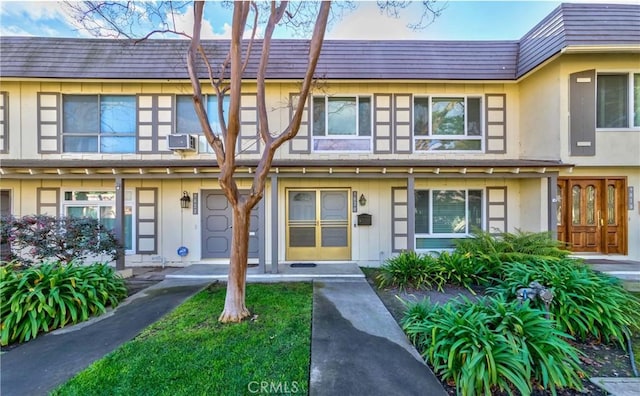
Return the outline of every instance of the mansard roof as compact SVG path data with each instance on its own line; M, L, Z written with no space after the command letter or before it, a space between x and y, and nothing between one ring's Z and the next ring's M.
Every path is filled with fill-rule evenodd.
M373 80L515 80L562 51L572 48L591 48L595 50L613 47L640 52L640 5L626 4L562 4L518 41L407 41L325 40L315 75L321 79ZM0 77L33 78L147 80L188 80L185 58L188 40L160 40L152 39L140 42L127 40L26 37L0 37ZM309 40L273 40L267 79L300 79L304 74L309 44ZM222 63L228 47L228 40L209 40L203 43L213 65ZM255 79L261 42L257 40L244 79ZM199 70L203 77L208 75L202 63Z
M631 48L636 52L640 52L640 4L609 4L563 3L552 12L533 28L520 40L517 67L517 77L522 76L559 52L571 48L592 47L595 51L599 47L603 49L610 47L622 47Z

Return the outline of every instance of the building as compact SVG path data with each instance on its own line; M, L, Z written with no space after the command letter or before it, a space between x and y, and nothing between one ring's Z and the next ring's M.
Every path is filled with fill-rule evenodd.
M427 251L450 248L455 238L466 237L474 227L490 230L553 231L579 255L640 260L640 6L628 4L562 4L518 41L325 41L316 73L322 83L309 99L304 120L297 137L278 151L263 199L252 218L250 260L269 272L273 263L312 262L351 262L371 267L404 249ZM124 216L126 266L229 262L230 209L216 182L217 166L195 119L184 57L187 43L180 40L148 40L137 44L114 40L22 37L0 37L0 191L3 209L15 215L41 213L98 217L109 225ZM276 40L268 73L267 99L272 129L285 125L304 70L308 41ZM238 176L242 187L249 187L261 148L256 126L255 63L250 62L243 84ZM209 41L204 44L214 60L225 54L225 41ZM216 106L216 96L207 94L207 106ZM181 197L189 197L188 208L181 208Z

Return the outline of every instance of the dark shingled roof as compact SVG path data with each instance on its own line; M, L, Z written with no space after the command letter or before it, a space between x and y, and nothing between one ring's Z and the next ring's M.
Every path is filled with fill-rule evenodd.
M326 40L315 72L318 78L336 79L512 79L515 73L515 61L517 54L517 42L475 42L395 41L378 41ZM0 44L2 53L0 76L5 77L60 78L139 79L188 79L185 58L188 42L184 40L149 40L138 43L126 40L14 37L1 37ZM268 79L299 79L304 76L308 55L309 42L305 40L275 40L272 44L270 62L267 75ZM228 47L228 41L218 40L203 43L213 65L222 63ZM244 78L255 78L261 40L254 44L253 56ZM201 64L200 74L206 76L206 71Z
M525 74L567 46L632 44L640 46L640 5L624 4L562 4L519 41L397 41L325 40L315 76L326 79L447 80L513 80ZM138 43L128 40L22 37L0 37L0 77L39 78L130 79L188 79L185 58L188 42L184 40L149 40ZM271 59L267 74L267 79L299 79L303 77L307 59L309 41L305 40L273 40ZM209 40L203 43L214 65L220 64L226 53L228 40ZM254 79L261 44L258 40L244 78ZM207 76L204 66L200 65L201 76Z
M525 74L566 47L573 46L589 46L636 45L640 53L640 4L581 4L563 3L524 36L520 41L520 47L518 59L517 78Z

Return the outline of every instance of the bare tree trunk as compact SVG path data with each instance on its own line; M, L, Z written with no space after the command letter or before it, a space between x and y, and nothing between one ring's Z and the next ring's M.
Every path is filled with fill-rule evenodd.
M248 251L250 220L250 216L251 210L248 205L241 203L233 206L233 222L231 252L227 289L224 308L218 320L223 323L234 322L239 322L250 315L250 313L245 304L246 277L248 257Z

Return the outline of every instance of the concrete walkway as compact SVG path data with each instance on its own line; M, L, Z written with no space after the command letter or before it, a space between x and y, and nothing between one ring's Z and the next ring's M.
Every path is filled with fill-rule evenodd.
M394 319L365 280L354 281L314 282L311 358L310 395L314 396L353 395L426 395L435 396L447 394L435 376L406 337Z
M640 292L640 261L626 260L602 259L585 258L585 262L594 270L619 278L622 282L625 289L636 292Z
M310 395L383 395L402 394L447 395L435 376L406 337L404 333L367 282L363 273L355 264L323 264L313 267L297 268L281 265L277 274L263 274L249 270L247 277L247 282L314 281L311 353ZM166 278L179 279L195 279L226 280L227 267L196 264L177 272L168 274Z
M0 393L4 396L45 395L68 380L94 362L133 338L141 331L210 283L208 280L181 280L174 279L163 281L131 297L115 309L92 320L44 334L29 342L3 353L0 357L1 368L0 383Z

